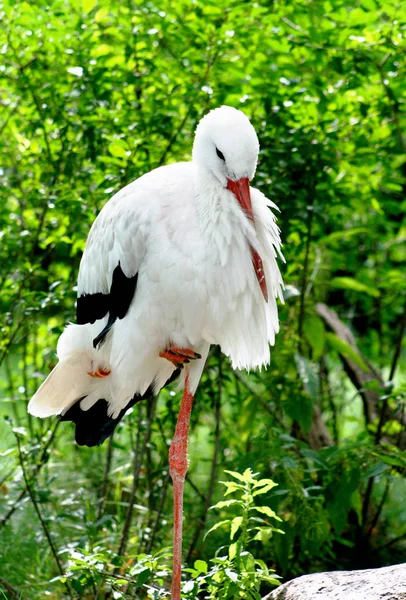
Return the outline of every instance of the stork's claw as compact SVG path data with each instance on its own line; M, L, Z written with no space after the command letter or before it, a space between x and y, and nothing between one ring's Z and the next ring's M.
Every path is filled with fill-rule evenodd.
M168 360L174 364L178 368L188 363L192 360L201 359L201 354L193 351L193 350L172 346L163 351L159 355L159 356Z

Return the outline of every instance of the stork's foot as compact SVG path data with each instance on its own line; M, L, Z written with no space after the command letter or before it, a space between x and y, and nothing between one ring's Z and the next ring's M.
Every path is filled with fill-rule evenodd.
M171 346L164 351L159 354L159 356L168 360L173 363L175 367L179 368L183 367L183 365L188 363L192 360L200 359L201 355L193 350Z
M88 371L88 375L89 375L94 378L104 378L109 376L111 372L111 371L102 367L100 367L95 370L91 371Z

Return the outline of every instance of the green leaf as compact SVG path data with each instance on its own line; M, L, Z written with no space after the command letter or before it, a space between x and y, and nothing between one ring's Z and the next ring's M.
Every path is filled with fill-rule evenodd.
M313 351L313 359L317 361L321 356L322 356L325 342L325 328L323 323L321 319L313 315L305 319L303 329L304 335L307 341L310 345Z
M251 483L254 481L253 478L253 474L251 469L249 468L248 468L244 471L243 476L243 478L246 483Z
M273 576L274 577L268 576L263 576L264 580L271 584L278 586L282 585L281 584L281 581L280 581Z
M297 398L295 394L290 394L284 403L284 407L286 412L290 418L299 423L304 432L308 432L312 424L313 410L313 401L308 394L303 394L301 398Z
M212 532L221 527L230 523L230 519L227 519L216 523L212 528L208 530L204 537L204 539Z
M151 569L149 568L145 568L137 574L137 584L138 586L142 586L150 579L151 575Z
M281 518L276 515L276 514L270 507L266 506L253 506L252 509L271 518L273 518L281 522L282 520Z
M379 297L380 293L376 288L373 288L355 279L348 277L334 277L330 283L332 287L340 289L345 289L368 294L374 297Z
M371 477L376 477L387 471L388 467L388 465L383 462L377 462L369 467L363 474L363 478L368 479Z
M262 481L256 482L254 486L255 490L252 494L253 497L266 493L278 485L278 484L269 479L263 479ZM264 486L259 489L258 490L259 485Z
M368 367L361 356L346 342L333 333L329 332L326 334L326 338L331 348L335 350L344 357L349 359L353 361L356 365L362 369L367 372L370 371Z
M241 504L241 501L240 501L236 499L229 499L231 500L221 501L220 501L216 504L210 507L210 509L216 508L219 509L226 507L228 507L234 504Z
M388 455L380 453L379 457L382 461L384 463L391 466L400 467L404 469L406 469L406 457L400 455L398 456Z
M82 0L82 6L83 10L85 13L89 13L96 5L98 0Z
M255 529L257 529L257 533L253 539L256 540L260 541L264 543L268 543L274 532L276 532L284 534L285 533L281 530L273 527L268 527L262 526Z
M240 527L243 521L243 517L242 516L238 516L233 519L231 523L230 539L232 540L234 537L234 536Z
M311 397L314 402L317 401L318 396L319 392L319 376L316 370L316 366L309 361L304 357L298 353L295 354L295 359L297 366L299 375L302 381L305 390L307 394Z
M238 544L235 542L229 545L229 559L232 560L236 557L237 553Z
M361 234L368 233L368 229L364 227L357 227L359 228L354 228L342 231L335 231L328 235L323 238L321 238L320 243L329 244L334 244L334 245L338 242L349 240L354 236L358 236Z
M228 568L226 568L225 571L226 575L228 576L231 581L236 582L238 581L238 574L234 571Z
M235 482L228 482L220 481L227 489L224 495L227 496L227 495L235 492L238 491L244 490L244 486Z
M111 142L108 147L108 149L111 155L115 157L122 158L126 158L127 156L126 151L126 147L125 143L120 141L120 142L116 141L118 142Z
M200 573L202 573L206 574L208 571L208 566L206 562L202 560L196 560L194 564L194 568Z
M246 480L244 476L237 472L232 471L228 470L223 471L235 478L244 483L246 482Z

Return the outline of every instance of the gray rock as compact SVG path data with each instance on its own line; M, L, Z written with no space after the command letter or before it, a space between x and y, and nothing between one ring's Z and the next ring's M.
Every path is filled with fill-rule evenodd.
M305 575L288 582L267 595L263 600L406 600L406 563L377 569L351 571L339 571L327 572Z

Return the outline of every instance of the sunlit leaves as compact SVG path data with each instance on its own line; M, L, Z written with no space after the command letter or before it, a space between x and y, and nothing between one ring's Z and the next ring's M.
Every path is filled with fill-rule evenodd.
M360 368L367 372L368 371L368 367L363 359L355 349L348 343L333 333L327 333L326 337L330 346L345 357L350 359Z
M379 296L379 290L375 289L374 288L354 279L347 277L336 277L331 280L331 285L336 288L351 290L358 292L363 292L375 297Z

